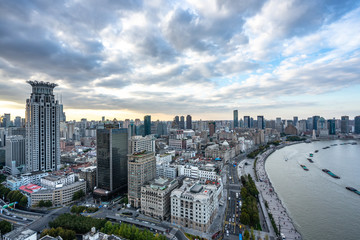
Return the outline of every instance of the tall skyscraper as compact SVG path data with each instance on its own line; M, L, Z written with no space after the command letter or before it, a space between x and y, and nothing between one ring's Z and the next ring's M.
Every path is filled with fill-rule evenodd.
M298 122L298 118L299 117L295 116L293 118L293 126L295 126L296 127Z
M257 128L260 129L265 129L265 121L263 116L257 116Z
M208 123L209 131L209 136L212 137L215 132L216 126L216 125L215 121L211 121Z
M341 116L341 133L345 133L345 134L349 133L349 117L347 116Z
M66 120L66 116L64 111L63 110L62 96L61 94L60 101L60 105L59 103L60 111L60 122L65 122Z
M60 162L60 108L58 102L54 97L53 90L57 85L53 83L33 81L27 81L32 87L32 92L30 98L26 100L26 142L25 149L26 155L26 167L28 172L37 171L49 171L47 170L56 171Z
M151 133L151 117L150 115L146 115L145 117L144 115L144 136L152 134Z
M326 122L328 122L328 125L329 135L335 135L336 133L336 120L334 119L330 119Z
M191 115L187 115L186 120L186 129L192 129L192 119Z
M360 116L356 116L354 119L355 130L354 130L356 134L360 134Z
M238 110L234 110L233 113L233 123L234 129L238 127L239 127L238 123L239 125L238 114Z
M250 116L244 116L244 128L250 128Z
M15 120L14 123L15 127L23 127L21 123L21 118L22 117L18 116L14 118L16 119Z
M3 125L6 129L7 128L11 126L11 115L6 113L4 115L3 121Z
M180 123L179 116L175 116L174 120L174 124L175 126L173 127L178 128L180 127Z
M184 129L185 127L185 120L184 116L181 116L180 119L180 129Z
M317 125L318 121L320 118L320 116L313 116L312 121L313 119L313 125L312 123L313 130L317 130Z
M100 196L104 199L106 199L118 192L126 192L127 186L127 165L128 143L128 129L121 129L115 128L107 127L104 129L97 129L97 179L96 177L97 185L96 183L97 189L93 192L98 196Z
M148 182L152 180L156 177L156 160L154 152L142 152L138 153L132 154L128 156L128 200L131 205L136 208L139 208L141 204L141 186Z

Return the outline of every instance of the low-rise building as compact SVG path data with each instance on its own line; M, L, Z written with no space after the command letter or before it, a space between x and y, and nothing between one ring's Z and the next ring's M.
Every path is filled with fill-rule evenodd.
M75 174L73 173L68 173L70 174L58 175L49 175L42 178L41 179L41 186L48 188L56 188L61 187L72 184L75 182Z
M178 181L175 179L157 178L149 183L148 185L141 187L141 212L146 215L163 220L167 219L170 215L170 195L172 191L178 186Z
M158 164L157 162L156 167L156 177L170 178L173 179L177 177L178 175L178 171L177 167L170 165L166 163Z
M201 184L199 180L185 179L183 185L179 188L172 191L171 196L171 223L181 226L194 229L203 232L207 232L209 227L212 223L215 217L218 208L219 200L219 195L220 184Z
M9 176L7 179L6 184L9 189L14 190L18 190L20 186L26 185L29 184L41 185L41 178L42 178L49 175L49 173L48 172L44 172L40 171L38 172L26 173L16 177L14 176Z
M32 230L25 227L21 227L19 228L15 228L14 230L3 235L2 238L4 240L37 240L37 232Z
M196 178L203 178L209 180L216 180L220 177L219 176L214 165L212 164L206 164L206 165L199 167L198 166L186 165L179 166L179 175L182 175L187 177Z
M96 166L89 166L91 167L82 168L80 172L79 173L79 177L80 179L84 179L86 182L87 188L87 192L92 192L94 189L96 185L96 170L97 170Z
M44 201L48 201L48 200L52 202L53 206L59 206L68 204L72 202L74 193L81 190L85 193L86 191L86 182L84 181L79 181L65 186L53 189L44 189L44 188L38 191L31 194L31 206L33 206L37 205L39 201L43 200Z

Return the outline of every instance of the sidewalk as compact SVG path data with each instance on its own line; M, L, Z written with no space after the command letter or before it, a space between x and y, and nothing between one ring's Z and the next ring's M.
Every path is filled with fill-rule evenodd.
M256 168L256 172L260 182L256 182L257 187L263 200L268 203L269 210L273 216L273 218L278 228L280 227L280 231L285 235L286 239L302 239L300 233L296 230L292 221L281 201L277 196L265 170L265 160L274 150L271 149L266 151L266 152L259 156L257 161ZM267 219L267 222L270 222L270 219Z

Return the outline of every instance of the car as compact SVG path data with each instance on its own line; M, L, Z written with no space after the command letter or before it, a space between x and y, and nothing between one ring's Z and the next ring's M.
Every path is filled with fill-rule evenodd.
M284 234L282 232L281 235L282 240L286 240L286 238Z
M229 232L230 231L226 230L226 236L229 236Z

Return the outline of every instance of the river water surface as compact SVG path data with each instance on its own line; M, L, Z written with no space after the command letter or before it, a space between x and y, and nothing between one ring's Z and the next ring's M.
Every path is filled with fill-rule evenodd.
M279 150L270 155L266 161L265 167L274 188L293 220L296 227L305 240L317 240L360 239L360 196L346 189L345 186L350 186L360 190L360 142L356 145L339 145L345 143L356 142L354 141L347 141L335 140L333 141L319 141L311 143L303 143L290 146ZM342 178L334 179L322 171L323 167L331 171ZM308 162L309 153L314 153L313 159L314 163ZM306 165L309 171L304 171L300 166L300 164ZM331 147L327 149L322 149L327 146ZM320 150L316 154L315 150ZM336 144L336 146L330 146Z

